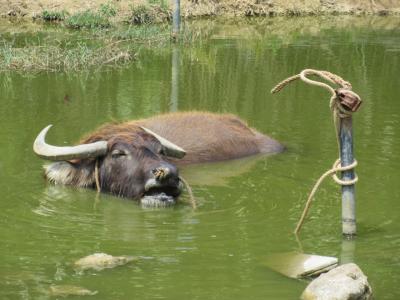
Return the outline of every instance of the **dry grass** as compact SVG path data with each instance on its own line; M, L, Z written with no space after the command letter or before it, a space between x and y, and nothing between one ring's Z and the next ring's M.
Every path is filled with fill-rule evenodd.
M300 1L296 0L188 0L181 0L182 14L188 17L216 15L232 16L259 15L286 15L345 14L400 14L400 1L396 0L307 0ZM48 0L32 1L8 0L6 1L0 1L0 16L5 17L17 18L21 17L29 19L35 16L39 16L43 10L52 11L65 10L71 15L82 12L86 10L97 11L104 5L111 3L115 6L116 15L112 21L121 22L125 21L130 15L130 9L132 5L137 6L149 4L154 4L152 0L120 0L116 1L106 0ZM172 7L172 2L163 0L168 4L170 10Z
M11 43L3 42L0 46L0 71L40 72L43 71L51 72L58 71L74 71L109 65L120 65L131 61L135 56L130 49L122 49L116 43L98 47L91 47L83 43L78 43L73 47L69 48L67 47L61 48L55 45L39 46L29 46L21 48L16 47Z
M158 25L128 26L121 26L110 29L97 28L83 31L69 31L55 26L53 31L43 33L47 35L39 41L35 37L36 33L28 36L22 32L7 38L0 39L0 72L11 71L34 73L38 72L75 71L108 66L122 66L133 60L142 47L163 48L170 43L170 26L163 24ZM191 34L189 30L182 37L182 43L191 41Z

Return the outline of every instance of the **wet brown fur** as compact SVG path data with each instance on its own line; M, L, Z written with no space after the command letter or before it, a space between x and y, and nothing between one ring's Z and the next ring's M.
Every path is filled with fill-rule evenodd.
M107 124L101 127L81 141L81 143L88 143L101 140L105 140L109 142L109 147L118 142L122 142L139 146L145 146L149 143L156 143L155 139L150 135L143 131L139 126L144 126L186 150L187 154L183 159L168 159L179 165L192 164L197 163L219 161L233 159L261 153L276 153L282 151L283 147L276 141L247 126L248 125L236 116L231 114L218 114L206 112L180 112L161 115L145 119L116 124Z

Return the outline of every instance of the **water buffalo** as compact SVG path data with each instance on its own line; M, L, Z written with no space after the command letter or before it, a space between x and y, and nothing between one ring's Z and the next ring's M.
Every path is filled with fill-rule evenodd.
M71 185L81 187L98 188L105 192L124 197L133 198L139 200L146 196L153 195L165 195L161 199L174 202L181 191L181 180L179 176L178 167L183 165L226 160L248 156L260 153L276 153L283 150L283 146L273 139L249 127L239 117L229 114L217 114L205 112L182 112L161 115L146 119L117 123L106 124L81 140L78 146L64 147L52 146L45 142L46 135L51 125L43 129L36 138L33 147L36 154L45 159L57 161L45 166L45 174L48 180L57 184Z

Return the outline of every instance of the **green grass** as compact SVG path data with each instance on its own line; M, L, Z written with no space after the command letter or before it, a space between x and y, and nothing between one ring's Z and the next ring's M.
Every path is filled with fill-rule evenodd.
M117 13L116 9L111 2L109 2L100 5L99 9L96 11L87 10L85 11L76 13L65 19L65 25L70 28L77 29L83 29L106 28L111 27L111 23L110 18L114 17Z
M101 4L101 5L99 9L99 13L104 16L107 17L112 17L116 16L117 12L114 6L110 3Z
M85 10L87 11L77 13L69 17L65 20L65 25L70 28L76 29L80 29L84 28L88 29L99 28L107 28L111 26L111 23L108 17L98 12L93 12L89 10Z

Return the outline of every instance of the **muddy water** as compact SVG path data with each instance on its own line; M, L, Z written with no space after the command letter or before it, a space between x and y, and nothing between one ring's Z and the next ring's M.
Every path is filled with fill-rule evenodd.
M317 22L310 30L298 20L251 21L195 25L208 31L208 39L191 47L141 52L138 62L126 68L110 71L73 74L43 74L28 76L10 73L1 75L0 114L0 299L47 299L50 285L78 285L97 292L96 299L297 299L308 282L285 278L264 266L265 257L273 253L296 251L339 257L343 261L355 261L367 274L377 299L399 299L400 199L400 103L399 99L400 33L387 19L372 19L359 26L357 18L342 26L341 19ZM251 125L283 142L288 150L283 154L187 168L182 171L192 185L199 209L192 211L184 194L181 205L165 209L145 209L130 201L107 195L97 196L94 191L49 185L42 178L42 161L32 153L31 146L35 135L49 123L55 124L48 137L50 142L61 145L75 142L83 134L108 121L145 117L173 110L206 110L238 114ZM298 241L291 234L300 215L307 195L314 181L337 158L336 145L326 91L297 83L273 98L268 92L276 82L307 67L326 69L340 74L352 83L365 102L354 118L356 148L355 153L359 162L357 192L358 238L350 243L341 237L339 188L332 182L325 183L317 194L317 198ZM72 265L74 261L94 252L138 256L139 262L110 270L76 273Z

